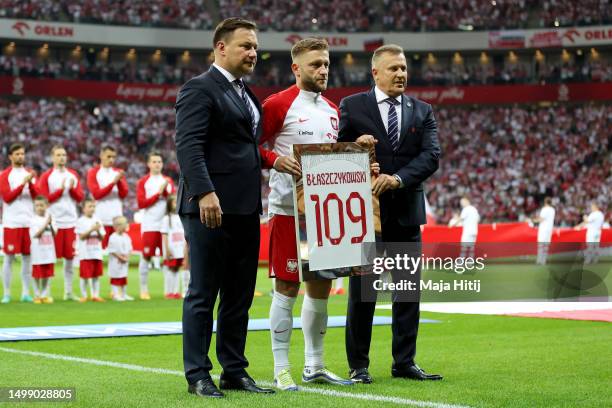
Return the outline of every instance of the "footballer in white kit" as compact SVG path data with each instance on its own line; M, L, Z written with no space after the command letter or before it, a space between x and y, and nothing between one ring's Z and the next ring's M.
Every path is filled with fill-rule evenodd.
M599 256L599 246L601 239L602 230L605 220L605 216L596 203L591 203L591 212L587 215L584 216L583 222L576 227L576 229L586 227L586 234L585 236L586 248L584 252L584 264L597 263Z
M141 225L141 232L143 248L142 254L139 264L140 286L140 298L144 300L150 300L148 284L149 261L155 254L158 248L161 254L162 248L161 225L162 220L166 213L166 200L169 195L176 192L173 180L162 174L163 162L161 154L157 152L152 152L148 154L147 165L149 169L149 173L138 181L137 186L137 196L138 208L144 210Z
M544 201L544 205L540 211L539 216L534 221L539 223L537 240L538 244L538 250L536 263L542 265L546 264L550 244L554 227L554 221L556 213L555 209L552 205L552 200L550 197L546 197Z
M9 159L12 164L0 173L0 196L2 200L2 218L4 259L2 272L3 288L3 295L1 303L9 303L11 299L10 292L12 273L12 265L16 255L21 255L22 259L22 287L21 302L32 302L33 300L30 294L31 269L29 224L33 216L33 198L37 195L35 174L32 170L25 167L25 146L16 142L9 147Z
M317 143L334 143L338 136L339 111L334 104L320 94L327 86L329 63L328 43L323 39L309 38L297 42L292 49L292 70L296 78L296 84L285 90L269 97L263 102L263 134L261 143L268 143L274 152L286 161L285 171L299 176L300 170L296 161L290 156L292 144ZM288 355L293 323L293 309L300 285L297 267L297 251L291 174L284 174L271 169L269 203L270 249L269 276L275 278L275 289L270 312L271 335L274 360L274 381L278 389L296 391L297 387L291 376ZM326 369L323 360L323 341L327 328L327 306L332 280L317 280L307 282L301 317L305 343L305 365L302 377L303 382L324 382L340 385L352 385L352 381L343 379Z
M100 159L100 165L90 168L87 174L87 185L91 194L96 201L96 205L95 216L100 219L104 227L106 233L102 243L103 248L106 248L110 236L113 232L113 218L123 215L122 201L127 197L129 190L127 181L124 174L123 170L113 167L117 155L115 150L111 145L107 145L101 148Z
M167 299L181 299L182 295L185 291L189 281L189 272L184 269L184 257L186 246L185 236L183 226L179 216L176 212L176 195L170 195L167 200L167 213L162 220L161 230L163 245L164 269L164 294ZM183 269L181 274L183 281L183 292L180 291L179 284L179 269Z
M459 216L453 217L449 223L449 226L462 225L461 246L461 251L460 258L470 257L474 257L474 250L475 252L474 244L477 240L478 228L478 224L480 220L480 216L477 209L472 205L467 197L462 197L460 203L462 210Z
M87 283L91 282L91 294L90 299L95 302L101 302L105 301L100 297L100 283L99 279L103 273L103 252L102 243L105 233L101 220L94 216L96 203L93 199L89 198L83 202L83 215L77 220L76 233L79 237L78 244L79 266L81 296L80 301L83 302L87 301Z
M34 303L53 303L53 299L50 295L50 281L54 274L54 268L56 260L54 237L54 231L52 225L52 219L47 210L48 206L48 200L43 196L37 196L34 201L35 214L32 217L29 229L29 233L31 242L32 275L35 282L35 296Z
M75 253L75 228L78 217L77 206L84 198L84 192L77 172L70 168L66 167L67 159L66 150L61 145L56 145L51 149L52 168L42 174L37 184L37 191L46 197L50 203L49 212L51 214L55 231L55 246L57 258L64 258L64 299L69 300L75 299L72 289L73 271L73 261Z
M133 249L131 239L127 232L127 218L120 216L115 218L113 222L114 230L109 239L107 248L109 256L108 265L108 270L112 292L112 298L117 301L134 300L126 292L129 262L129 257Z

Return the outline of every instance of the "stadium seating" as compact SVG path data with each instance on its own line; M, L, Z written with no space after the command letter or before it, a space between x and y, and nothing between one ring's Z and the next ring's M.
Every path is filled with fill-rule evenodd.
M548 0L541 2L533 0L508 1L474 0L432 0L425 2L412 2L401 0L349 0L308 2L303 0L220 0L216 1L188 0L168 1L162 0L121 2L110 0L63 1L40 0L25 1L13 0L0 0L0 17L89 23L198 29L210 29L214 26L213 17L240 16L258 21L261 30L292 31L337 31L344 32L389 30L398 31L422 31L502 29L580 25L608 24L612 19L609 2L605 0L574 1L568 0Z

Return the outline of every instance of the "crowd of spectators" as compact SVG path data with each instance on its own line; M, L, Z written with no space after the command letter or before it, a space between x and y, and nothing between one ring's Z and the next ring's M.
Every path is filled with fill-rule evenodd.
M426 187L430 204L434 209L440 222L447 223L454 212L459 210L459 199L466 194L479 211L483 222L518 221L535 215L545 197L550 195L557 210L556 225L574 225L580 222L591 200L598 201L604 212L612 196L611 148L612 144L612 105L561 105L550 107L485 107L476 109L454 108L436 108L436 118L439 124L439 136L443 153L439 169Z
M238 16L256 21L261 30L288 31L324 31L357 32L369 31L371 25L376 19L376 8L369 5L367 0L320 0L315 2L307 0L219 0L219 10L221 19L233 16Z
M578 2L570 0L545 0L540 2L536 12L537 19L539 27L551 27L557 24L560 26L571 26L606 25L612 23L612 6L609 0L585 0Z
M166 27L192 29L213 29L213 20L204 0L154 0L150 1L136 0L127 1L119 0L83 0L79 1L71 0L54 1L50 0L0 0L0 17L29 19L53 21L67 21L79 23L107 24L152 27Z
M429 201L440 223L446 223L459 207L459 199L466 194L480 212L483 222L517 221L535 215L545 196L552 196L557 210L556 225L576 225L592 200L597 200L605 210L612 195L612 180L610 148L612 144L612 105L560 105L552 107L484 107L480 108L440 107L435 110L443 154L439 169L426 186ZM58 143L66 146L70 165L84 177L88 168L96 163L101 145L111 144L118 149L117 166L125 169L131 189L126 208L130 215L137 209L134 191L137 179L147 173L145 161L146 153L154 149L162 151L165 159L165 172L177 180L178 166L174 152L174 111L170 105L130 104L118 102L91 103L80 101L33 99L0 100L0 132L3 136L0 148L0 157L7 158L6 151L11 143L20 141L28 146L27 163L40 173L52 165L48 156L51 146ZM9 163L4 158L1 167Z
M57 1L47 0L0 0L0 17L88 23L196 29L212 29L215 24L214 17L242 16L256 21L262 30L291 31L332 31L349 32L379 30L396 31L433 31L467 29L511 29L533 27L609 24L611 20L610 0L546 0L542 2L533 0L431 0L416 2L401 0L321 0L317 1L295 0L139 0L86 0L82 1L68 0Z
M602 58L598 60L585 59L583 63L572 63L554 62L529 64L525 62L510 64L497 68L491 64L483 65L477 62L473 64L437 64L435 66L423 65L421 69L409 68L409 86L433 86L499 84L541 84L577 82L601 82L612 81L612 65ZM0 55L0 75L62 79L70 79L179 85L207 70L210 64L204 62L196 62L171 64L146 62L132 63L125 60L111 63L98 62L91 64L85 59L80 60L22 57ZM249 84L259 86L287 86L295 81L288 61L273 58L260 62L253 74L246 78ZM349 66L342 63L338 57L332 57L329 87L356 86L370 86L372 81L368 64L364 62Z
M525 28L528 24L529 18L529 9L538 2L531 0L508 1L504 0L430 0L423 2L412 2L401 0L383 0L383 9L382 22L384 30L389 31L449 31L461 29L489 30Z

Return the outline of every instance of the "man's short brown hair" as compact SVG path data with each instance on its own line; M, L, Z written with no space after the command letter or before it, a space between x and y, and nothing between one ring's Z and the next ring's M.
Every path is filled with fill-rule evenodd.
M150 161L152 157L156 156L163 160L163 157L160 151L154 150L152 151L150 151L147 155L147 162L149 162Z
M291 50L292 59L294 59L299 55L308 51L317 50L329 50L329 46L327 41L322 38L310 37L301 40L294 44Z
M116 154L116 150L112 145L108 144L102 145L101 152L110 151L115 152Z
M403 54L404 52L403 48L401 46L393 44L388 44L377 48L374 52L372 56L371 64L372 66L373 67L380 56L385 53L389 53L394 55Z
M9 155L11 155L16 151L21 149L25 150L25 146L23 144L19 143L14 143L10 145L9 150Z
M213 37L213 49L219 41L227 41L228 39L233 33L236 29L243 28L249 30L257 30L257 26L255 22L248 20L236 17L232 17L226 19L222 21L216 26Z

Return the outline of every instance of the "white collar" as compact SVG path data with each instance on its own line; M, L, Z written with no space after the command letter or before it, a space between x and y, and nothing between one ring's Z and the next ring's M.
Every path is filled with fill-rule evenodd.
M391 97L378 88L378 86L375 86L375 90L374 88L377 103L379 104L384 101L390 98ZM398 101L401 106L402 98L401 100L402 95L401 94L394 98L394 99Z
M220 72L229 82L233 84L233 83L237 78L232 74L228 71L217 64L213 62L213 66L220 71Z
M299 88L301 94L308 97L314 99L312 100L316 100L321 94L321 93L314 92L305 90L298 87L298 90Z

